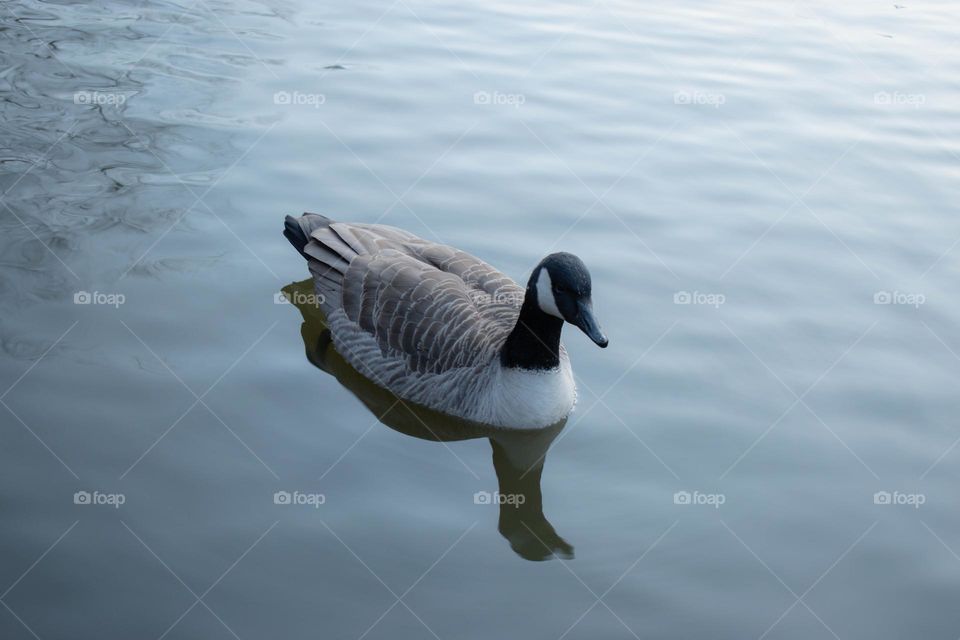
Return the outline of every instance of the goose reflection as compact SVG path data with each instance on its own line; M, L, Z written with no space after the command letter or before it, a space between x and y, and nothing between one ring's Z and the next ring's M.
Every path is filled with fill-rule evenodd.
M411 437L440 442L488 438L492 448L493 463L498 480L498 493L504 498L499 506L498 530L518 555L528 560L546 560L556 557L571 559L574 553L573 547L557 534L542 510L541 478L547 450L565 425L566 419L542 429L518 431L483 425L444 415L399 399L393 394L360 374L336 351L322 313L315 303L313 280L308 279L283 287L284 296L301 312L303 320L301 331L307 359L316 367L333 376L350 391L386 426Z

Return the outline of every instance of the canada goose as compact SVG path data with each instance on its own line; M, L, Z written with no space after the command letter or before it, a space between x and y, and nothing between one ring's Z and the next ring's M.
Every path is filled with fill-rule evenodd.
M284 235L306 259L336 348L359 372L404 399L466 420L510 428L542 428L565 418L574 408L576 393L570 362L560 338L564 320L578 327L601 348L609 343L592 312L590 274L580 259L569 253L550 253L533 270L525 290L508 277L476 257L449 246L431 242L391 226L336 222L322 215L307 213L298 218L286 216Z

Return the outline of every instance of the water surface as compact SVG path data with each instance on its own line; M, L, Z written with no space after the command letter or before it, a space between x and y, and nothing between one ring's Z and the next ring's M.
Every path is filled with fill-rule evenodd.
M586 2L224 2L54 3L23 0L0 7L0 387L3 463L0 467L0 636L7 638L686 638L956 638L960 633L960 518L957 507L960 311L955 293L960 261L957 14L951 3ZM499 490L525 448L490 441L487 432L468 439L423 439L382 424L357 392L313 365L300 310L275 299L282 288L307 276L304 263L281 236L283 215L309 210L352 221L387 223L468 250L520 280L543 254L561 249L579 254L593 271L595 305L612 345L601 351L576 332L565 332L580 390L577 409L551 443L538 485L542 518L555 531L560 558L538 563L516 522L539 522L536 509L517 519L474 496Z

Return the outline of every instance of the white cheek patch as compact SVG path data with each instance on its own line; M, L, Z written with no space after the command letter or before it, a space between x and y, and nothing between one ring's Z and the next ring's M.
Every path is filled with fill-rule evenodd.
M538 305L543 312L561 319L564 319L558 308L553 294L552 283L548 272L546 268L541 268L537 283L537 293Z

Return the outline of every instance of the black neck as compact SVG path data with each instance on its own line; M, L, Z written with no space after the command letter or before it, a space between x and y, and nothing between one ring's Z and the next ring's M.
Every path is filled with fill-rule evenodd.
M516 325L502 347L500 355L501 364L506 367L536 370L547 370L559 367L559 349L563 320L542 311L536 301L536 294L529 285Z

